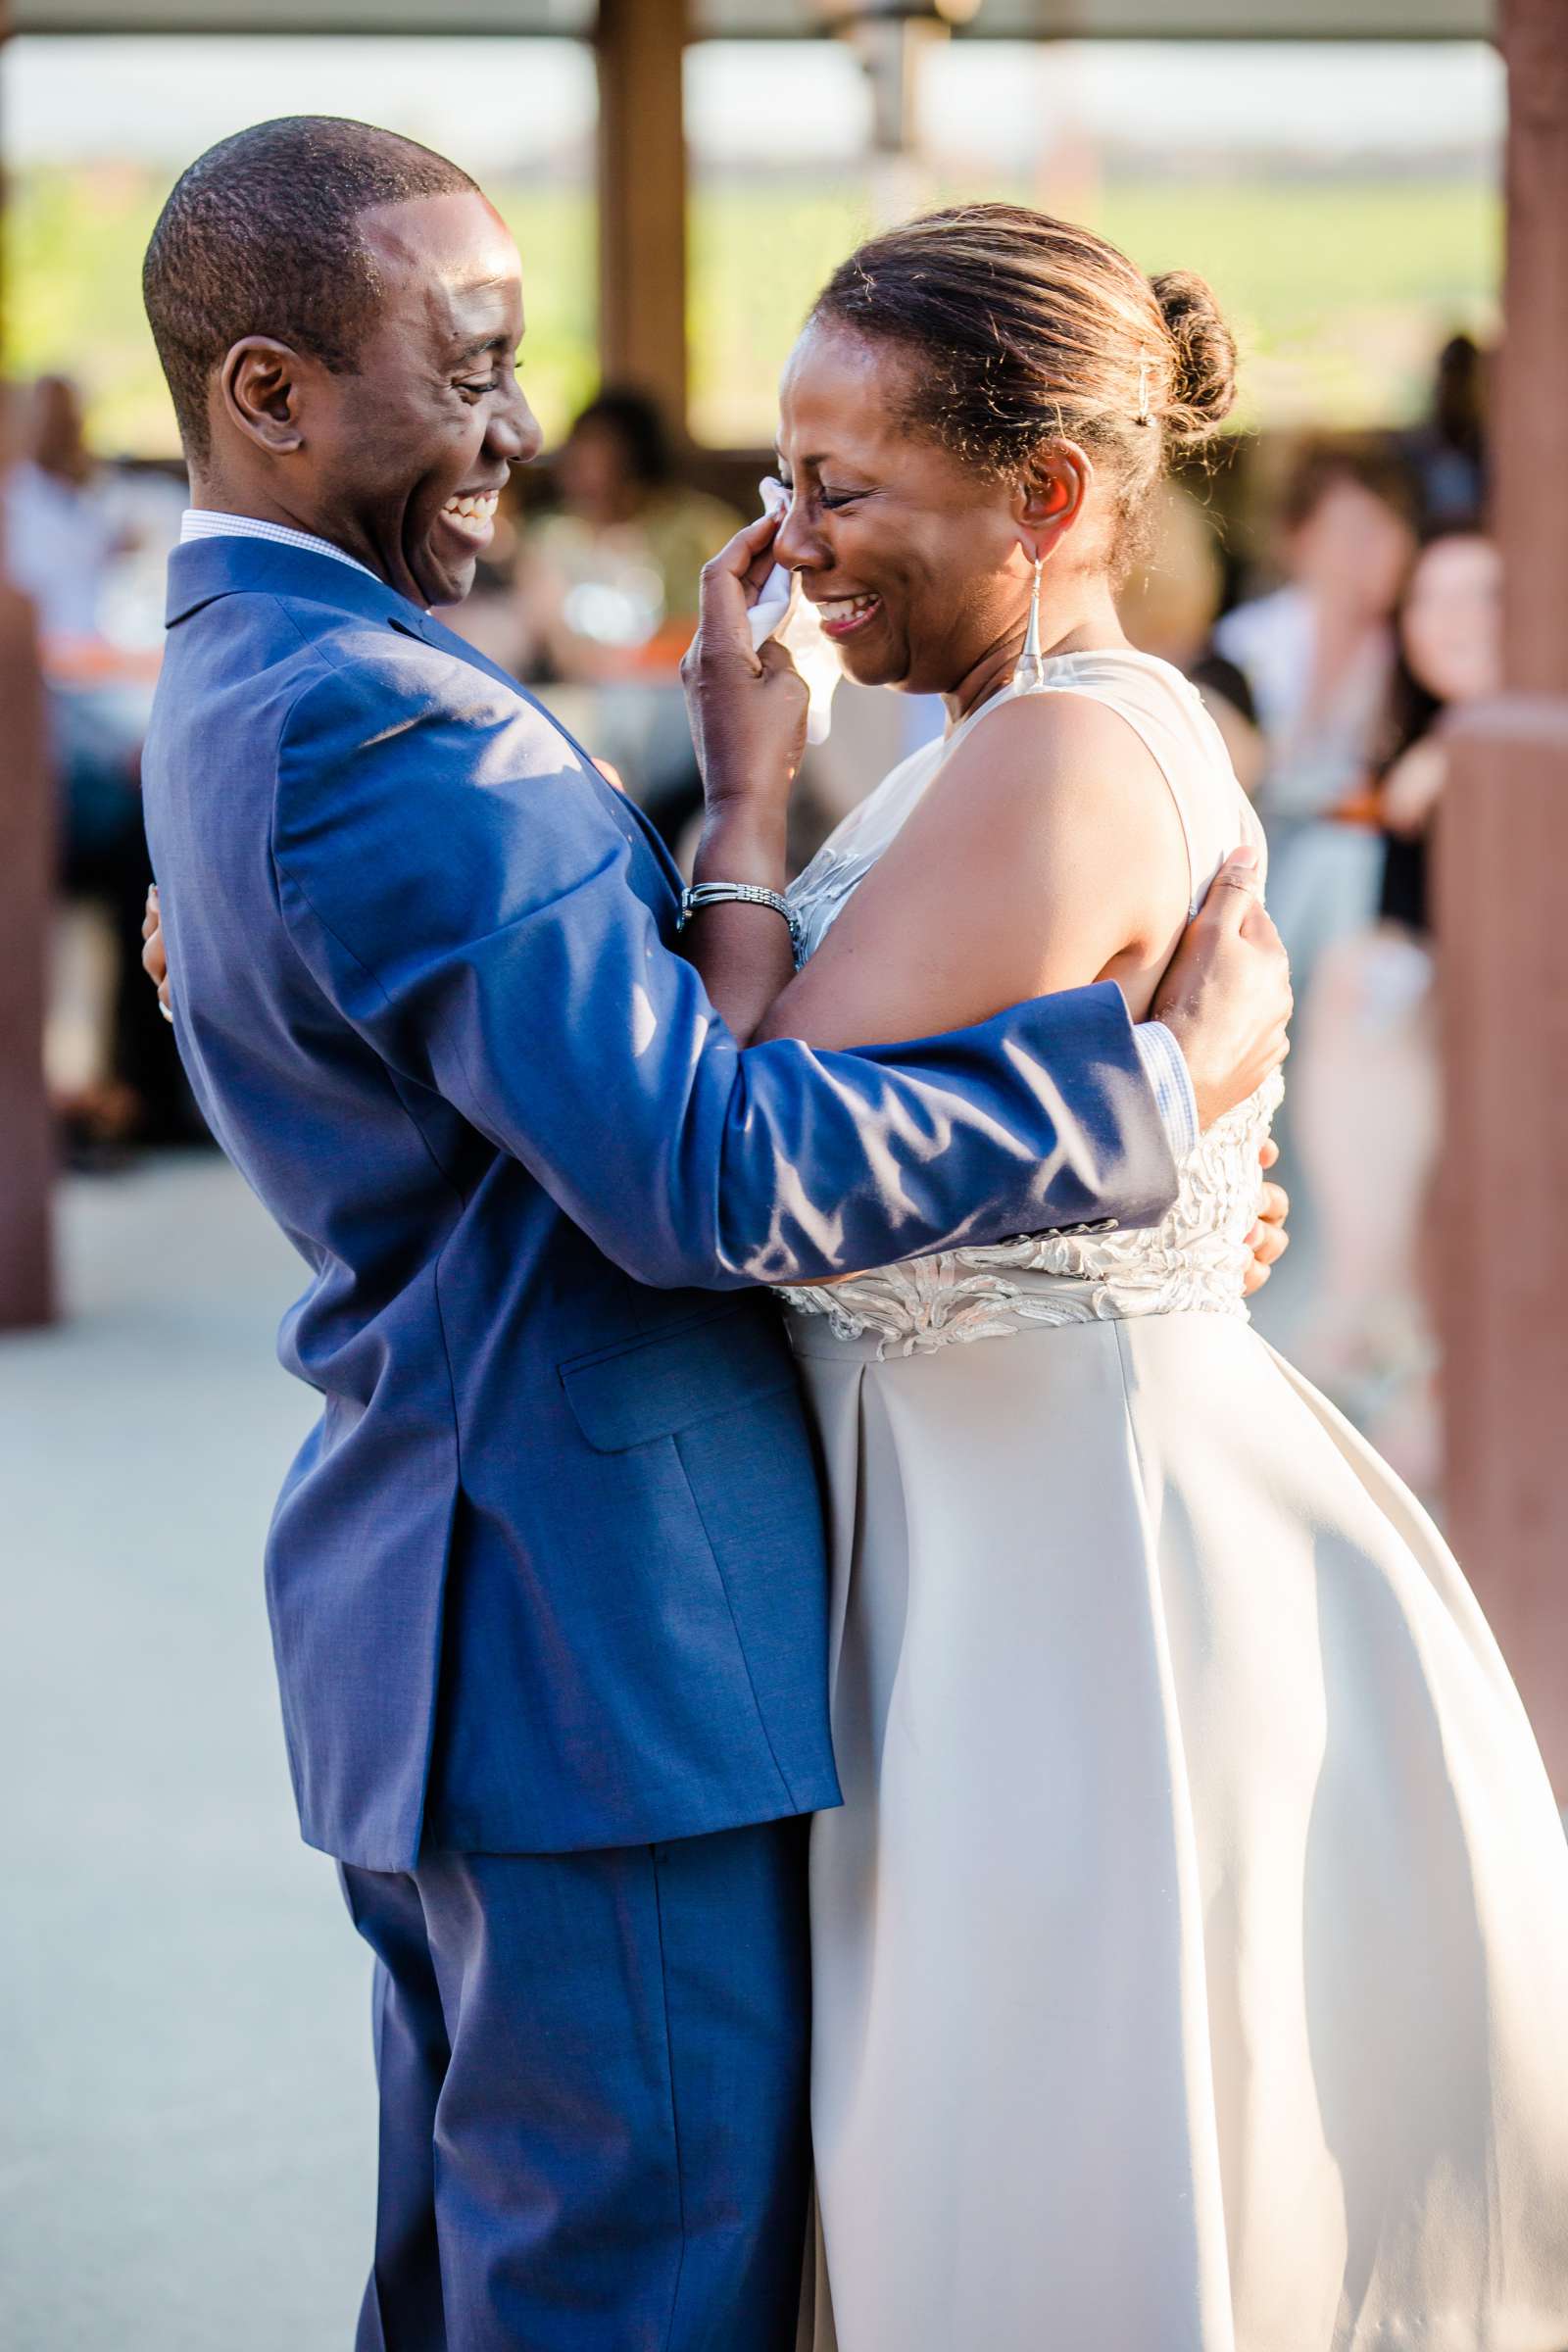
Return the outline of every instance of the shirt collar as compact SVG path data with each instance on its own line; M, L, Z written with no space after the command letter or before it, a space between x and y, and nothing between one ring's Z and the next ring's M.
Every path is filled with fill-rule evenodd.
M251 538L325 556L374 579L377 575L341 548L320 537L252 517L208 510L186 509L181 518L180 544L206 538Z

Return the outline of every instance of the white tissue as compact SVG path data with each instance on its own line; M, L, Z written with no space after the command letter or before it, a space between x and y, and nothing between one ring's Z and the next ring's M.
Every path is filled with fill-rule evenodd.
M836 649L823 630L815 607L802 594L798 576L782 565L775 565L749 615L755 649L772 637L788 651L808 691L808 742L814 746L825 742L830 731L833 695L844 673ZM771 513L789 505L789 492L775 479L767 476L760 486L765 512Z

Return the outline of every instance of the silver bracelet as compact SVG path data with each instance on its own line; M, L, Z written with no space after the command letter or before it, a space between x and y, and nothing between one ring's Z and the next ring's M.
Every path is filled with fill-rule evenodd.
M706 906L729 903L764 906L779 914L787 924L795 962L800 963L802 939L800 923L788 900L781 894L765 887L749 884L714 882L689 886L682 892L677 929L684 930L692 915Z

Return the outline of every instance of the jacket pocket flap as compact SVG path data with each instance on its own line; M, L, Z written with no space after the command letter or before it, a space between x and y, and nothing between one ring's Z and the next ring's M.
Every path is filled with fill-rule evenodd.
M615 1348L563 1363L558 1370L569 1406L588 1445L599 1452L617 1452L677 1432L796 1385L794 1362L784 1331L765 1308L722 1313L672 1332L635 1340Z

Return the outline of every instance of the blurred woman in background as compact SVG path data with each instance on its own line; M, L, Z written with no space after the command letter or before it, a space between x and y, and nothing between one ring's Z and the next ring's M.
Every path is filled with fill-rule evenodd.
M555 463L559 509L524 522L509 605L510 640L502 658L518 675L537 684L554 714L610 760L673 850L701 808L702 795L678 675L680 660L695 632L702 568L738 526L728 506L678 481L671 440L657 403L637 390L606 390L576 417Z
M1375 445L1308 449L1287 488L1282 510L1286 585L1234 610L1215 626L1214 649L1246 676L1269 750L1257 801L1270 840L1270 908L1290 953L1298 1010L1307 1001L1317 956L1336 938L1363 926L1375 907L1380 857L1374 835L1342 817L1362 800L1384 721L1396 661L1394 617L1415 550L1409 476L1396 458Z
M595 683L662 668L672 675L697 624L701 568L738 527L739 517L719 501L678 482L667 429L657 403L636 390L608 389L576 417L555 464L561 508L525 530L518 581L527 666L572 682Z
M1166 480L1152 499L1144 526L1145 555L1118 593L1117 612L1131 645L1179 668L1198 688L1218 730L1247 798L1255 800L1269 758L1250 686L1241 668L1215 650L1212 631L1224 597L1225 568L1215 528L1199 500L1173 480Z
M1299 1348L1313 1374L1376 1431L1377 1442L1414 1483L1430 1487L1437 1473L1434 1355L1426 1263L1427 1210L1440 1141L1441 1102L1427 881L1430 832L1449 763L1443 724L1446 713L1498 690L1500 679L1500 558L1477 524L1450 524L1429 539L1415 566L1397 620L1398 651L1377 798L1382 877L1376 921L1325 951L1300 1030L1295 1091L1297 1151L1321 1217L1322 1266L1313 1321Z

